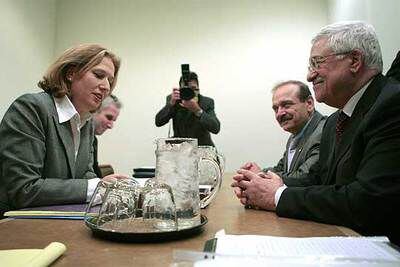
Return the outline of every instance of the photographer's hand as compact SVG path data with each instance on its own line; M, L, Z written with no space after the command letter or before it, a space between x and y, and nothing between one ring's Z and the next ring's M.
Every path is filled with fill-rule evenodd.
M180 100L180 92L178 88L173 88L173 90L171 94L171 97L170 102L171 106L173 106L178 102L176 101Z
M194 113L195 113L201 110L201 108L198 103L198 102L193 99L189 100L181 100L183 101L179 104L183 107Z

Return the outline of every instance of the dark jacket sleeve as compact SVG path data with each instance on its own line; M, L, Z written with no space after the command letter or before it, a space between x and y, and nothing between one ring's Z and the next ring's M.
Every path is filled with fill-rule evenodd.
M170 99L171 97L169 94L166 99L166 103L164 107L156 114L155 121L155 125L158 127L160 127L168 123L169 120L175 116L176 111L176 107L171 105L170 103Z
M285 172L284 167L284 162L286 157L287 159L287 154L286 149L282 157L275 166L271 167L266 167L261 170L264 172L266 172L271 171L275 173L281 177L283 176Z
M309 173L305 173L299 174L300 175L294 177L285 175L282 176L283 181L286 186L293 187L301 187L310 186L321 183L320 174L319 176L320 170L319 160L316 163L312 165L308 172Z
M214 106L214 100L210 98L207 98L207 102L203 107L202 105L203 112L199 120L200 124L208 131L214 134L218 134L220 130L220 123L215 113Z

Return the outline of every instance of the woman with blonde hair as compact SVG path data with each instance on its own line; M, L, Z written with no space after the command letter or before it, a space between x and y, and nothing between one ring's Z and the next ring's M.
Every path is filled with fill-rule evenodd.
M51 65L38 85L45 92L26 94L20 97L13 102L4 116L0 125L0 217L6 210L37 206L84 203L89 200L99 180L93 172L93 124L91 120L91 115L100 105L103 99L111 93L115 86L120 65L120 59L110 51L99 45L93 44L77 45L67 50ZM102 179L109 180L127 177L123 175L113 174Z

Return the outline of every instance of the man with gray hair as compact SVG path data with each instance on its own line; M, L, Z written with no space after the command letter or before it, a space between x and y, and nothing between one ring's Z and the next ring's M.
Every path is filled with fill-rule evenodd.
M247 170L239 170L232 185L236 194L242 203L257 206L262 209L275 211L280 216L311 220L326 223L347 226L365 235L387 235L395 244L400 244L400 217L398 211L400 200L400 107L400 84L382 75L382 58L379 44L375 31L371 25L361 22L348 22L328 25L313 39L309 63L308 81L312 82L316 100L339 109L328 118L322 133L319 162L305 175L296 179L286 178L282 179L270 171L265 178Z
M102 178L102 174L99 167L98 160L98 141L96 135L101 135L107 130L113 128L114 123L117 119L119 115L122 104L117 97L113 95L110 95L104 99L100 107L93 116L93 120L95 128L95 135L93 146L94 148L94 161L93 168L98 178Z

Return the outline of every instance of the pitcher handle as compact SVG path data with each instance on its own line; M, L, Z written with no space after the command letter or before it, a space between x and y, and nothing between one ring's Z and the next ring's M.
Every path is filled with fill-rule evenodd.
M220 166L213 160L206 158L202 158L199 160L204 161L208 161L211 163L215 170L217 175L216 181L210 193L210 194L203 198L200 202L200 207L202 208L206 208L212 201L215 197L221 186L222 182L222 178Z
M218 166L219 165L221 173L221 177L224 173L225 169L226 160L223 154L218 152L217 153L217 157L219 162Z

